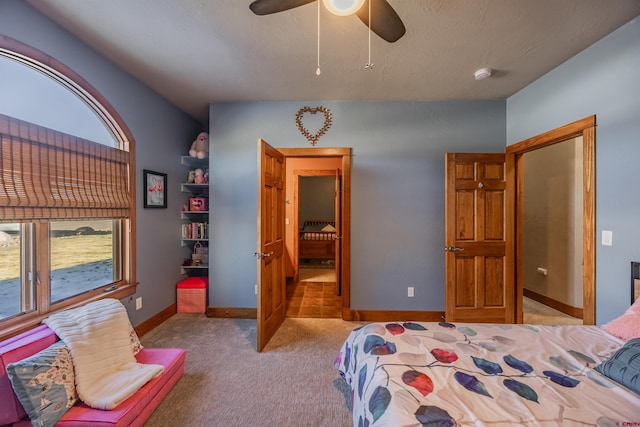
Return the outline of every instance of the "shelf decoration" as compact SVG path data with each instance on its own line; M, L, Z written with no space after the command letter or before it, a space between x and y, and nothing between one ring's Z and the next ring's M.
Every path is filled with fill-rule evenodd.
M326 132L331 125L332 117L330 111L325 107L321 106L315 107L311 107L305 106L299 110L296 114L296 124L301 133L310 141L311 145L315 146L321 136L326 133ZM318 112L322 112L324 115L324 124L316 134L312 135L305 127L302 123L302 118L305 113L309 113L314 115L318 113Z
M200 242L196 242L193 250L192 257L193 265L208 265L209 260L208 253L208 247L204 247Z
M208 221L209 217L209 186L208 175L209 157L199 158L196 152L196 156L181 156L181 164L189 168L189 172L186 177L186 181L180 184L181 192L189 195L187 200L183 199L183 203L180 215L181 225L181 246L190 253L188 257L183 258L181 274L191 277L208 277L209 225Z

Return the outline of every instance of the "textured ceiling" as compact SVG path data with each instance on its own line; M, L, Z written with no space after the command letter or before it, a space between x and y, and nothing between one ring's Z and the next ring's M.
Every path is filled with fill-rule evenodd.
M249 9L249 0L27 0L35 7L193 117L207 122L209 102L264 101L505 99L622 25L640 15L640 0L388 0L404 22L407 32L398 42L388 43L372 34L371 40L372 70L363 68L368 60L368 29L356 16L336 17L321 8L320 52L321 76L316 76L317 48L317 2L276 14L256 17ZM474 70L488 66L495 70L492 78L480 81L474 80Z

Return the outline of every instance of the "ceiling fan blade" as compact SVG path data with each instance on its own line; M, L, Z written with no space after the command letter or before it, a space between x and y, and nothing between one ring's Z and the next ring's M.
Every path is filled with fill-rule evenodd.
M251 3L249 7L254 14L259 15L266 15L280 12L295 8L315 1L317 0L256 0Z
M395 42L405 34L406 30L404 25L401 19L389 3L385 0L366 0L362 7L356 13L358 17L365 25L369 26L369 2L371 2L371 30L383 39L391 43Z

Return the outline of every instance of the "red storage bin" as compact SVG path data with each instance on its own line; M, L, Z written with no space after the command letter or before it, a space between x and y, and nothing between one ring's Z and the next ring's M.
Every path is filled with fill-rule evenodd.
M206 313L207 299L208 277L191 277L182 281L177 284L177 313Z

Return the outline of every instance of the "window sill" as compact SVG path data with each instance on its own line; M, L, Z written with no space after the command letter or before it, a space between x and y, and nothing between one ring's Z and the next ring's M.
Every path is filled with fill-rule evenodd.
M81 306L90 302L108 298L112 298L120 300L136 293L137 289L137 284L123 284L112 290L104 291L111 287L106 287L102 289L97 289L60 303L55 305L51 311L45 314L41 315L34 313L27 313L5 321L5 326L0 321L0 340L4 340L36 327L40 325L42 321L54 313L60 311Z

